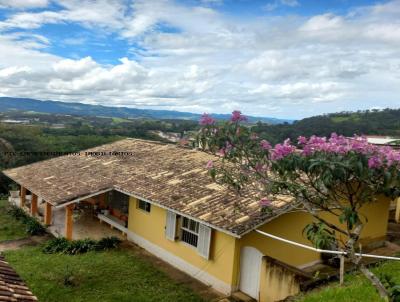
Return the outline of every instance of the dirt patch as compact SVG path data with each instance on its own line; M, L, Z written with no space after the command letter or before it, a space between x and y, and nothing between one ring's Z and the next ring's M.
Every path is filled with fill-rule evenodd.
M44 236L32 236L28 238L21 239L15 240L11 240L0 242L0 252L11 250L15 250L21 248L25 246L32 246L40 244L50 239L51 237L50 235L46 235Z
M219 301L225 297L225 296L219 293L210 287L204 284L185 273L181 271L145 250L132 242L124 241L120 247L132 251L136 255L143 259L147 260L160 270L166 274L172 279L178 283L186 286L191 289L207 301Z

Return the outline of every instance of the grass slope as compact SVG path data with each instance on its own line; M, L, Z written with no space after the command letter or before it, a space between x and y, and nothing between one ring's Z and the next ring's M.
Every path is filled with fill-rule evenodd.
M336 301L345 302L374 302L385 301L380 298L375 289L366 278L358 274L349 274L345 276L345 285L341 287L336 283L311 291L300 296L294 301L309 302L338 302ZM396 284L400 284L400 261L389 261L377 266L373 269L374 273L386 275L392 277Z
M20 250L10 251L5 254L6 258L26 282L41 302L101 302L162 301L176 301L195 302L203 300L189 289L175 282L148 262L140 258L128 250L122 249L100 252L92 252L75 256L52 254L53 255L43 254L40 247L28 247Z
M0 242L8 240L14 240L24 238L28 237L27 236L26 232L25 227L21 222L17 221L12 217L7 214L6 209L8 202L5 200L0 200Z

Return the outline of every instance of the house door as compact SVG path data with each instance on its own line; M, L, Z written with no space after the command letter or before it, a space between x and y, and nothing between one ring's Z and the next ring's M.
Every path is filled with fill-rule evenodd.
M261 267L263 254L255 248L246 246L242 248L241 252L240 263L240 291L258 300L259 296L259 291Z

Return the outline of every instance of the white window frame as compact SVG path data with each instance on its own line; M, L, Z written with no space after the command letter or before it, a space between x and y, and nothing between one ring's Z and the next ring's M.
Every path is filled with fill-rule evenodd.
M184 243L194 248L197 248L199 243L199 235L200 223L192 219L186 217L182 217L180 225L180 240ZM196 241L196 245L194 245L189 242L183 240L183 233L184 231L190 233L195 236L196 236L197 240ZM190 223L194 223L196 225L195 229L197 229L197 232L190 229ZM188 227L186 227L185 228L184 223L185 218L188 222Z
M137 209L138 209L145 213L150 213L151 211L151 203L148 202L140 199L137 199ZM141 202L144 203L144 208L143 208L140 206ZM146 210L147 205L149 210Z

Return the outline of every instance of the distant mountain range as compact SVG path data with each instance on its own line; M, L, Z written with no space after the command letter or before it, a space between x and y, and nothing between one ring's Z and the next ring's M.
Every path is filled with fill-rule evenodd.
M161 110L143 109L123 107L113 107L98 105L94 105L56 101L43 101L34 99L26 98L0 97L0 112L6 112L15 110L24 111L30 111L55 114L90 116L103 116L108 117L131 118L169 119L198 120L201 115L193 113L168 110ZM248 116L249 122L255 122L259 121L271 124L291 123L293 120L280 119L268 117L262 117ZM231 115L227 114L210 114L217 119L229 119Z

